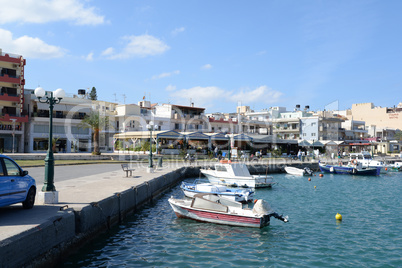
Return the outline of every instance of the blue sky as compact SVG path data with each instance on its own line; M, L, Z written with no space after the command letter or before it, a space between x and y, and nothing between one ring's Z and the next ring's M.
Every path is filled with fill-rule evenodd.
M114 101L121 103L136 103L144 97L152 102L190 105L191 100L198 107L206 107L208 112L234 112L238 104L247 105L256 111L274 106L284 106L291 110L296 104L309 105L314 110L321 110L331 103L339 103L339 109L348 109L354 103L373 102L378 106L392 106L402 102L402 54L401 49L402 1L268 1L190 1L160 0L150 1L56 0L0 0L0 47L3 51L23 55L27 60L25 72L26 88L34 89L39 85L47 90L54 90L61 87L69 94L76 94L78 89L96 88L99 100Z

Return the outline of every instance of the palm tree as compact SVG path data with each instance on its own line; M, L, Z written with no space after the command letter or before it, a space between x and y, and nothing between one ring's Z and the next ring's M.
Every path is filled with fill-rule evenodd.
M93 132L93 136L94 148L93 154L97 155L101 155L99 148L99 131L105 126L106 122L106 117L101 117L99 113L100 112L91 112L90 114L86 115L82 121L81 122L81 126L84 128L91 128Z

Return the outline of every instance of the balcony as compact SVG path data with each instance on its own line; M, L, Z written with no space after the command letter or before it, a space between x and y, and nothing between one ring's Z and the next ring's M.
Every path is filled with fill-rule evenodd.
M4 94L0 94L0 100L5 101L17 102L18 104L20 101L20 97L18 96L5 93Z
M1 74L0 77L0 82L4 82L9 83L18 84L19 86L20 82L22 85L20 77L9 76L8 74Z
M19 115L9 114L8 113L0 116L0 121L7 122L11 122L11 119L16 119L16 122L22 122L27 123L28 121L28 115L24 115L18 116Z

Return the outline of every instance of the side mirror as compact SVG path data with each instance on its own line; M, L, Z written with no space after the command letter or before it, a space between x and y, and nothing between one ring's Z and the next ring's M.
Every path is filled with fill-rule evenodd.
M24 176L28 175L28 171L27 170L23 170L22 172L22 176Z

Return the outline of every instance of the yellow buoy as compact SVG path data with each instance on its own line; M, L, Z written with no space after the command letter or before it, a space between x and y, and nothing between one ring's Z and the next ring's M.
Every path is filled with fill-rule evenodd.
M342 219L342 215L338 213L337 213L335 217L337 221L338 220L341 221Z
M313 187L316 189L316 186Z

